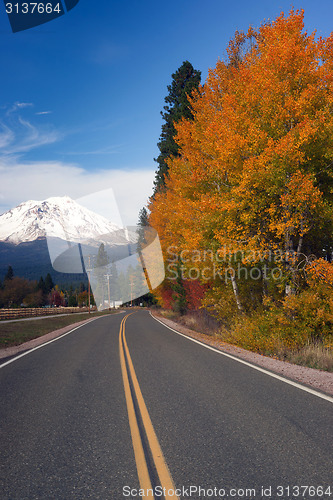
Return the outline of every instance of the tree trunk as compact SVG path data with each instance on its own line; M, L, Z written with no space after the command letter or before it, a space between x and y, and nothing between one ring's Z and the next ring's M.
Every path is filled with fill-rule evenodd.
M237 283L234 275L232 273L231 277L231 281L233 289L238 309L240 312L244 312L244 310L239 297L239 293Z

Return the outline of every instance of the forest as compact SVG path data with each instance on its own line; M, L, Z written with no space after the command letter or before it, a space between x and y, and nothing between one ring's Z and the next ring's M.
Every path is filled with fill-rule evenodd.
M250 26L247 32L236 32L226 50L227 56L210 69L205 83L200 85L200 75L187 60L173 77L166 103L160 143L154 193L146 208L147 223L159 233L165 261L166 279L154 294L160 306L184 315L190 311L204 311L218 320L218 331L224 340L261 353L285 357L286 353L316 346L332 354L333 293L333 33L326 39L304 31L304 11L291 10L288 15L281 13L275 20L263 22L257 30Z
M31 280L17 276L15 276L15 272L11 265L8 269L3 281L0 285L0 308L11 308L26 307L30 308L41 307L58 307L63 306L76 307L80 307L88 305L88 288L86 284L82 282L74 288L73 285L65 288L54 283L49 272L44 279L41 275L39 280ZM91 294L91 304L94 304L94 299Z

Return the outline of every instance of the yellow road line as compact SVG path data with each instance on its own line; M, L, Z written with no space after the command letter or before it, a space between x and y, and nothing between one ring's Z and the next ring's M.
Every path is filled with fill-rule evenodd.
M126 400L129 422L137 470L140 486L143 490L148 491L148 495L147 498L154 498L153 493L149 494L149 490L151 491L152 487L146 461L141 438L135 413L134 405L131 393L128 375L125 360L122 336L122 333L124 329L125 322L128 316L127 316L122 319L119 334L119 347L121 367Z
M159 478L161 487L166 490L165 500L179 500L179 498L174 494L176 489L173 482L172 478L164 458L162 450L159 443L155 432L138 382L125 337L125 322L128 316L124 318L120 334L122 337L122 344L125 350L126 356L131 377L142 420L148 441L153 459ZM170 491L170 495L168 495L168 491Z

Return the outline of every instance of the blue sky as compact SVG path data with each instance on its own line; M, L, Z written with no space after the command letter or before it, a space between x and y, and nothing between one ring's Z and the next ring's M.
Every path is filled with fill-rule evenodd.
M112 187L125 223L134 223L137 219L137 212L146 202L151 193L156 164L152 159L158 155L157 144L161 130L162 120L160 115L171 77L184 60L189 60L195 68L201 70L204 82L209 68L214 67L218 59L224 57L226 46L236 30L246 30L250 24L256 27L265 19L273 19L283 10L286 14L292 6L305 9L305 27L310 32L317 30L318 35L328 36L332 30L333 0L297 0L293 2L281 0L240 0L233 2L222 0L153 0L98 0L80 0L77 6L65 15L39 27L13 34L3 4L0 4L1 81L0 92L0 214L26 200L68 195L75 198Z

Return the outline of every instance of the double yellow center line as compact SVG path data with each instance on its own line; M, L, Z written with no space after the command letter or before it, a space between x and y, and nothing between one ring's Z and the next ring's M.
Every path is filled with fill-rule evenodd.
M129 314L123 318L120 326L119 337L119 346L121 366L126 402L133 446L140 487L147 493L146 498L154 498L153 489L147 463L147 458L145 454L142 437L140 433L138 417L140 417L149 446L152 458L161 486L165 492L165 500L180 500L174 493L176 488L175 487L166 463L146 406L142 394L136 375L127 344L125 336L125 324ZM135 407L134 396L136 401L139 415L138 416ZM133 394L131 389L132 384Z

